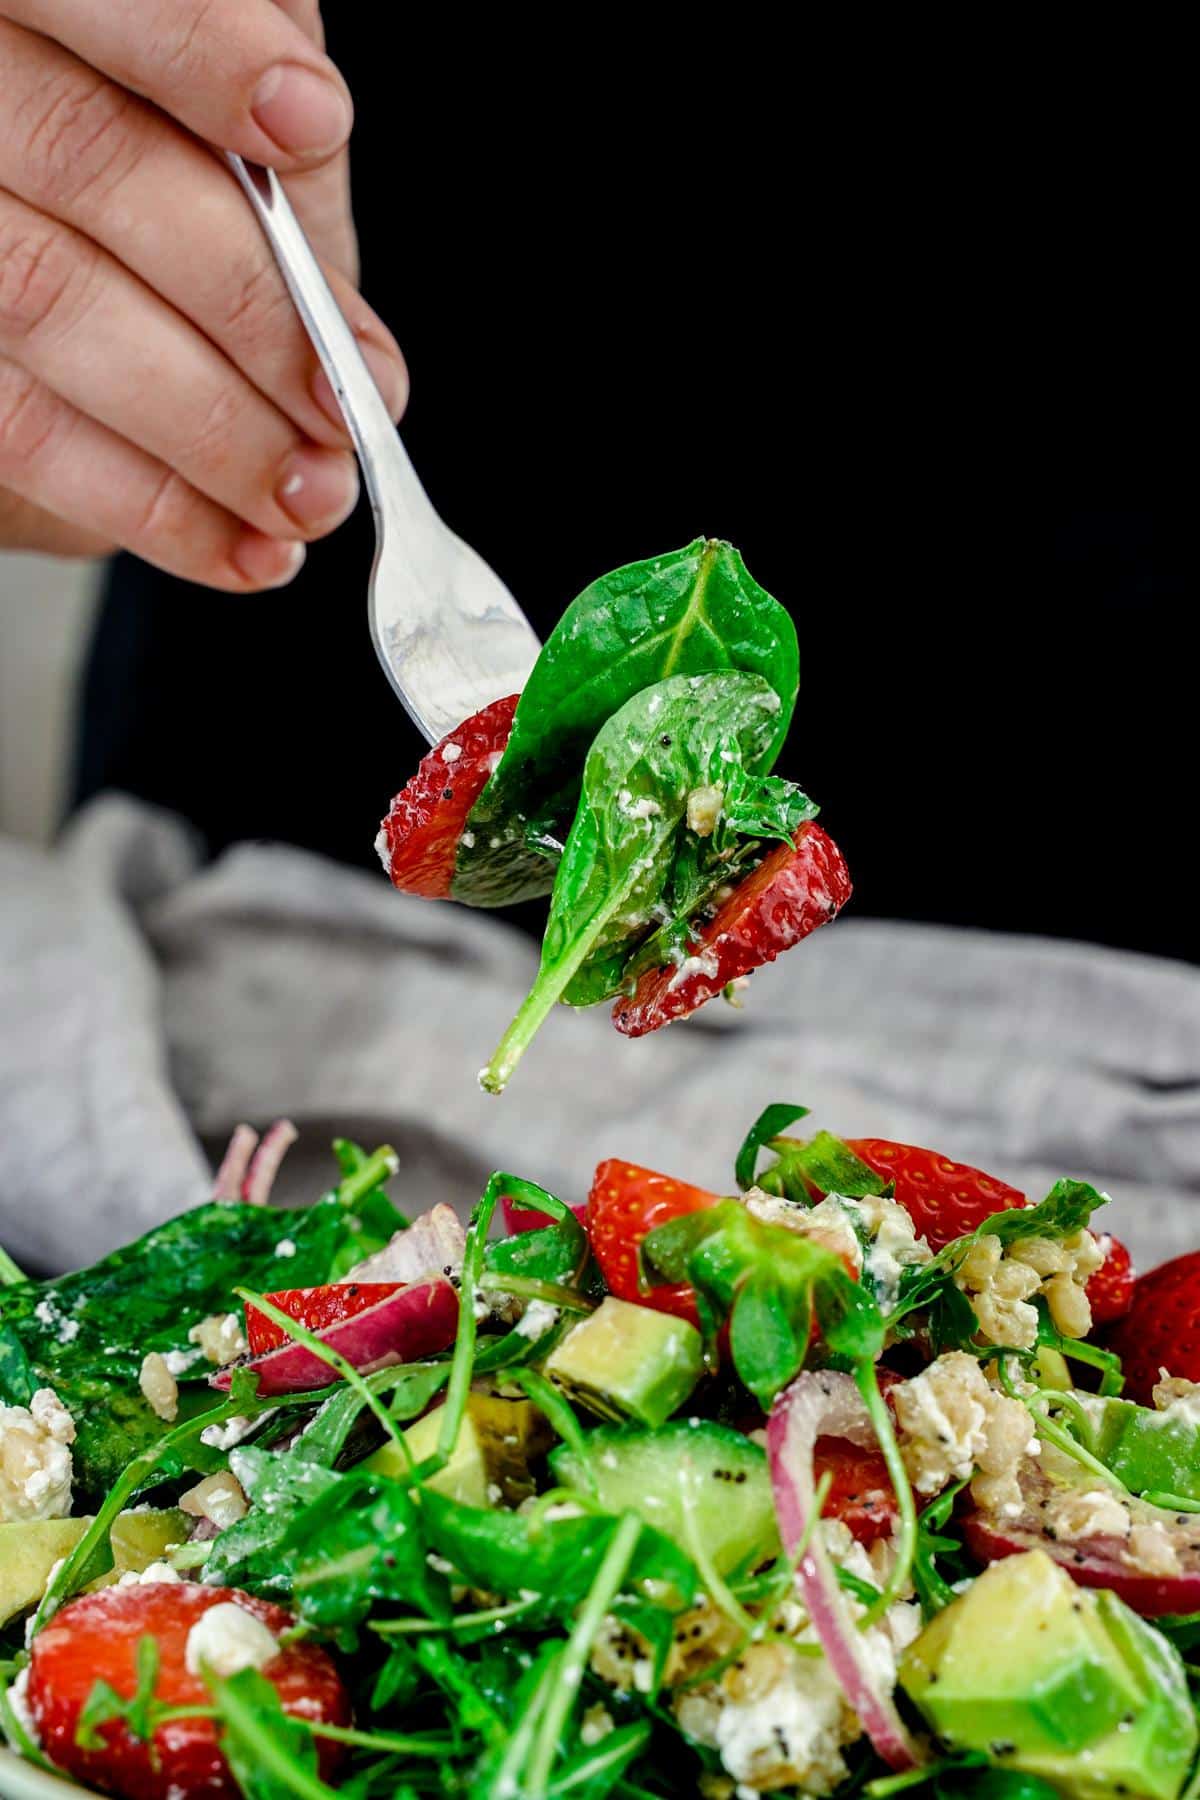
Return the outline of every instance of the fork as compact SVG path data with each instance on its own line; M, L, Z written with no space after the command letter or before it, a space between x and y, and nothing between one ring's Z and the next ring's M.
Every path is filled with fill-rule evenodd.
M374 646L393 689L428 742L436 743L489 703L522 689L540 648L536 634L509 591L483 558L444 524L426 494L302 228L275 173L228 152L225 158L248 198L273 251L298 312L335 393L358 456L375 520L376 551L369 584L368 611Z

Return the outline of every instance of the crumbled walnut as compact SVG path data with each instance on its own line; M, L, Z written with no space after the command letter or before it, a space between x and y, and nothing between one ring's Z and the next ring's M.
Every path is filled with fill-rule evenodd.
M1133 1524L1122 1559L1132 1568L1153 1576L1166 1577L1178 1575L1180 1571L1178 1553L1170 1535L1162 1523L1154 1521Z
M1086 1293L1087 1280L1104 1261L1093 1234L1082 1230L1062 1242L1040 1237L1019 1240L1006 1251L997 1235L986 1233L972 1245L955 1275L956 1283L969 1299L985 1340L1017 1349L1031 1349L1037 1341L1038 1319L1033 1298L1043 1295L1056 1328L1067 1337L1084 1337L1091 1328L1092 1316Z
M139 1374L139 1386L144 1397L157 1417L166 1422L173 1422L178 1416L178 1385L167 1366L164 1356L157 1352L150 1352L144 1357Z
M924 1372L892 1390L892 1399L900 1429L900 1448L913 1485L923 1494L935 1494L953 1481L966 1479L978 1470L972 1491L977 1503L989 1510L1020 1509L1019 1467L1024 1457L1038 1450L1033 1421L1023 1404L990 1388L977 1360L963 1352L951 1352L935 1360Z
M1070 1542L1100 1535L1127 1537L1130 1530L1130 1513L1111 1488L1085 1490L1069 1489L1056 1494L1046 1506L1045 1519L1055 1538Z
M221 1531L227 1530L248 1512L247 1498L237 1478L229 1471L221 1471L205 1478L182 1495L178 1503L181 1510L194 1517L207 1519Z

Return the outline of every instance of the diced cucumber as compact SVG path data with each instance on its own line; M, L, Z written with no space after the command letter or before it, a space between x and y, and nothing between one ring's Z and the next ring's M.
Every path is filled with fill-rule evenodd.
M570 1446L560 1445L549 1458L555 1478L561 1485L586 1489L589 1470L601 1505L615 1512L629 1510L688 1550L689 1522L685 1516L685 1497L691 1513L690 1528L721 1575L741 1565L749 1569L779 1554L780 1546L766 1456L762 1449L732 1428L705 1421L674 1421L652 1430L628 1426L600 1426L587 1435L587 1472Z

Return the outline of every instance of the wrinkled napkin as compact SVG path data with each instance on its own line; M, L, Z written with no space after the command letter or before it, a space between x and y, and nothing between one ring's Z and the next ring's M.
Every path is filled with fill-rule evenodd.
M1039 1197L1060 1173L1090 1178L1114 1197L1101 1220L1128 1240L1143 1266L1200 1243L1200 969L1096 947L847 917L751 981L743 1012L715 1002L694 1019L634 1043L616 1034L605 1009L553 1015L501 1099L482 1093L475 1079L535 972L533 942L488 915L397 895L386 882L287 847L246 843L207 866L181 822L115 795L92 802L49 853L0 839L0 1235L17 1262L45 1273L80 1265L207 1195L211 1165L237 1121L291 1116L302 1131L275 1191L290 1203L316 1196L335 1176L328 1140L339 1134L396 1146L402 1167L393 1192L409 1212L445 1199L465 1213L493 1168L524 1174L572 1201L584 1196L597 1160L618 1154L722 1191L732 1187L731 1158L747 1126L769 1100L805 1102L823 1127L925 1143L985 1167Z

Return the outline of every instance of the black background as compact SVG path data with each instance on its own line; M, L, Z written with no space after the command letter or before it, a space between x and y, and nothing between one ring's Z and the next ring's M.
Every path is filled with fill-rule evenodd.
M679 67L672 85L557 79L551 86L389 58L353 11L331 18L331 40L357 94L356 179L365 291L405 344L414 385L404 437L437 505L498 569L543 632L575 591L603 570L710 533L736 541L756 577L792 609L800 632L803 686L791 742L779 766L817 798L855 873L857 912L1079 937L1196 960L1191 888L1194 740L1191 443L1175 238L1084 142L1056 170L968 152L955 123L916 116L874 131L866 110L810 109L820 79L771 80L772 45L736 71ZM100 626L88 685L79 792L119 784L190 815L215 847L239 837L283 837L371 867L376 823L422 748L374 664L364 618L370 523L362 508L283 595L229 601L122 562Z

